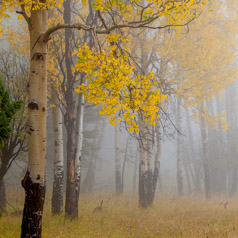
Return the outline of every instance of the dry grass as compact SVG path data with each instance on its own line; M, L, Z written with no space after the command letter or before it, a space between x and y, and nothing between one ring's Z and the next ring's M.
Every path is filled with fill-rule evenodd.
M222 237L238 237L238 198L229 201L228 209L224 209L224 207L219 205L222 199L213 199L209 201L205 201L204 199L186 198L157 197L153 206L145 210L137 208L137 195L127 195L120 198L116 198L110 194L104 195L96 195L89 197L84 196L80 197L79 212L79 219L76 221L69 221L65 220L63 215L61 216L51 217L50 210L50 201L46 202L43 223L43 238L56 238L103 237L101 238L133 237L137 238L144 237L157 237L161 238L176 237L213 237L217 238ZM16 215L8 214L0 218L0 238L15 238L20 236L21 215ZM104 202L103 211L99 213L93 214L93 209L98 205L103 198Z

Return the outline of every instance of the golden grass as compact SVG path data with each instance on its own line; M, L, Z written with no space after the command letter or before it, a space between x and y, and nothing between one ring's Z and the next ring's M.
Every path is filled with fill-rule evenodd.
M75 221L71 221L65 220L63 215L59 216L51 217L50 208L50 200L46 202L43 221L43 238L56 238L103 237L101 238L133 237L137 238L144 237L160 238L175 237L212 237L216 238L223 237L238 237L238 198L229 201L228 209L226 210L223 206L219 206L222 199L214 199L207 201L203 199L183 197L184 198L174 198L162 196L156 197L155 201L153 206L147 209L139 209L137 205L137 195L127 195L117 198L109 194L89 196L81 196L79 204L79 218ZM0 238L19 238L20 234L21 216L8 214L0 218ZM93 209L98 205L102 199L104 200L103 211L95 214L92 213Z

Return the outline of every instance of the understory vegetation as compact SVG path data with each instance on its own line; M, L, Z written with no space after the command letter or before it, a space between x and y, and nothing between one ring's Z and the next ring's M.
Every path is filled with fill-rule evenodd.
M157 195L153 205L146 210L138 207L136 195L130 194L116 198L114 194L106 193L107 194L81 195L79 202L79 216L77 220L71 221L65 219L63 215L51 217L50 202L49 195L47 197L43 220L43 227L42 238L74 238L101 237L106 238L133 237L137 238L144 237L184 237L217 237L238 237L238 196L228 201L227 209L223 204L228 200L221 197L208 200L195 197L180 197L161 195ZM13 209L12 207L22 209L18 204L23 204L23 194L16 197L14 191L8 191L8 214L3 214L0 218L0 238L12 238L19 237L21 224L22 214ZM103 210L93 214L94 208L100 204L103 199Z

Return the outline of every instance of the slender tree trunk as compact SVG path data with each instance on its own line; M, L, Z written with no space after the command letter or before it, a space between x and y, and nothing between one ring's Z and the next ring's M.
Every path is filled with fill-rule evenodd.
M150 203L151 204L153 203L156 189L157 185L157 182L159 177L160 161L161 153L162 145L161 147L160 132L160 127L158 123L159 123L158 121L155 127L157 143L157 152L155 158L154 164L154 168L152 184L152 191Z
M153 198L153 163L152 165L153 157L153 141L152 139L153 135L152 130L152 126L148 123L147 122L146 129L147 130L146 137L146 145L147 143L146 151L148 167L147 176L147 201L148 205L147 206L152 204Z
M119 124L117 121L115 124L115 157L115 179L116 195L119 196L122 194L122 184L121 167L120 151L119 140Z
M232 177L231 188L229 192L229 196L231 197L236 193L237 189L238 172L238 171L236 163L233 168L232 175Z
M25 190L25 200L22 223L22 229L21 236L22 238L29 237L41 237L43 208L45 197L45 175L46 153L46 121L47 99L47 42L42 39L42 34L46 31L48 22L48 12L45 8L44 10L31 11L31 24L32 28L30 30L30 66L29 89L29 102L28 106L29 112L29 119L28 123L29 129L29 145L28 168L25 176L22 181L22 185Z
M6 207L6 195L5 182L2 180L0 180L0 212L3 211L1 212L5 211Z
M133 190L134 194L136 190L136 186L137 180L136 182L137 174L138 160L138 154L139 156L138 150L137 148L136 153L136 155L134 163L134 167L133 178Z
M201 193L200 173L200 163L196 154L194 143L194 141L191 126L191 122L189 116L189 112L190 111L186 110L186 118L188 134L189 141L191 152L192 159L194 171L194 177L192 172L192 168L189 164L188 166L189 170L194 182L195 188L196 195Z
M95 134L96 136L94 137L92 145L93 145L93 149L90 150L90 159L88 167L87 172L82 185L82 189L84 192L88 192L88 193L92 191L92 189L94 181L95 167L95 163L97 160L98 153L97 152L97 148L101 147L100 146L104 126L104 122L103 124L99 136L97 135L99 128L99 121L96 121L95 128L94 127Z
M123 194L124 189L125 173L126 164L128 156L128 150L130 145L129 142L129 137L127 140L124 159L122 170L122 174L121 187L121 193Z
M95 163L96 157L95 153L91 153L90 159L86 175L83 182L82 187L82 192L90 193L92 191L92 187L94 182L95 172Z
M182 166L182 143L181 126L181 99L179 96L177 99L177 135L177 182L178 194L179 196L183 195L183 183Z
M67 168L66 191L65 214L66 218L74 219L78 217L78 208L76 187L75 164L76 132L75 103L74 96L72 91L74 86L74 81L72 73L71 50L71 41L72 36L71 29L65 29L65 60L66 68L67 82L66 89L67 87L66 98L66 110L65 119L67 134ZM65 0L64 5L64 24L71 24L71 0Z
M188 192L190 194L192 190L191 188L191 184L190 177L188 169L187 161L184 161L183 159L183 164L185 172L186 178L187 178Z
M157 146L158 146L157 150L158 150L157 158L155 160L154 169L154 173L153 171L153 167L152 163L153 159L152 154L153 153L152 146L153 142L152 127L148 122L146 123L143 121L141 117L139 117L139 130L140 128L139 137L139 156L140 160L139 169L139 206L145 208L152 204L154 197L157 182L159 173L159 163L160 147L159 143Z
M77 115L76 120L76 146L75 165L75 178L76 200L76 204L78 204L79 195L80 191L81 173L81 159L82 153L83 135L83 127L84 109L84 96L82 93L78 95ZM84 81L83 79L82 82Z
M218 159L219 161L223 161L224 159L225 150L230 150L229 147L228 143L229 144L224 135L225 135L224 131L222 128L220 119L218 117L218 129L217 134L218 134L217 138L217 142L219 149ZM223 193L227 191L227 185L226 181L228 173L227 175L227 173L228 167L226 162L226 166L223 166L219 165L219 170L216 172L219 173L219 181L217 181L218 187L220 193ZM216 101L215 99L217 109L216 114L218 114L222 113L222 104L219 99L218 95L216 95ZM227 139L229 140L229 136ZM229 120L226 121L229 122Z
M203 104L202 104L200 112L200 122L202 145L202 154L204 170L204 175L205 191L205 195L208 200L211 196L210 178L209 164L208 160L208 156L207 139L207 132L204 118L202 114L203 112L204 114Z
M76 202L76 190L75 185L76 187L75 178L75 135L76 137L75 130L75 119L74 102L72 97L72 102L71 106L67 106L66 112L67 118L67 169L66 190L65 214L67 218L74 219L78 217L78 205Z
M52 109L53 114L53 118L54 138L54 180L53 185L52 206L52 213L53 215L60 214L63 210L63 177L64 169L63 165L64 165L63 144L63 126L62 113L59 107L59 100L57 94L55 90L53 90L53 101L56 106Z
M139 136L139 157L140 161L139 166L139 206L144 208L148 207L147 197L148 171L148 166L146 148L146 139L145 134L146 136L144 121L142 120L144 119L139 116L139 130L140 128Z

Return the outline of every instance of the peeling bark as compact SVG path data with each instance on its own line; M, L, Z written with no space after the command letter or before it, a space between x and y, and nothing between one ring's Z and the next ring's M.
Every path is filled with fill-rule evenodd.
M43 210L45 195L45 186L43 186L39 183L33 183L33 182L30 176L30 172L28 170L22 182L22 186L24 187L26 193L25 200L23 215L22 224L22 229L21 238L32 237L41 237L42 225L42 220Z

